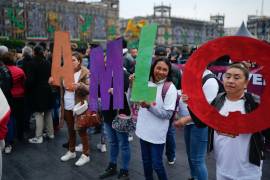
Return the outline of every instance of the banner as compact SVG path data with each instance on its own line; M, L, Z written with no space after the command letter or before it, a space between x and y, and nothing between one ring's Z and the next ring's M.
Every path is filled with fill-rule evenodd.
M263 93L264 87L266 84L266 83L265 79L264 79L262 74L260 73L262 68L260 67L255 67L250 69L249 82L247 89L247 92L256 94L257 95L261 96ZM212 71L220 81L223 81L223 76L226 71L227 67L228 66L212 66L208 69ZM184 65L180 64L178 66L179 70L184 71Z
M263 94L263 90L265 85L266 85L266 81L264 80L263 76L260 72L261 68L259 67L255 68L252 68L250 69L249 82L247 89L248 92L256 94L260 96ZM223 81L223 76L226 71L227 67L225 66L213 66L209 68L217 77L220 81Z

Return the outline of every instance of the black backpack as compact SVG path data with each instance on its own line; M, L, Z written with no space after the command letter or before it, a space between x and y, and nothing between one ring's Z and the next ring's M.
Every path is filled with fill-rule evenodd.
M217 78L215 74L210 73L210 74L205 75L202 80L202 84L204 85L207 80L211 78L217 79L216 80L218 83L219 87L218 94L222 92L226 92L225 91L224 87L221 81Z
M210 73L210 74L205 75L202 80L202 84L204 85L207 80L211 78L217 79L216 80L218 83L219 87L218 94L224 92L225 92L224 86L223 85L221 81L217 78L215 74ZM192 111L188 108L189 113L192 119L196 126L196 127L203 128L208 126L205 124L198 118L197 117Z
M8 68L1 62L0 63L0 87L2 90L9 103L10 107L12 102L12 97L11 90L13 86L13 83L12 76Z

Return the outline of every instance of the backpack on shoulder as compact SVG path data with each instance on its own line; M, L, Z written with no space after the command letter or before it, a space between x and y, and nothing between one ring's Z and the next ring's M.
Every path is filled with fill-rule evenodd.
M172 84L174 83L170 82L165 81L165 82L162 88L162 98L163 102L164 102L166 95L171 85ZM179 106L180 95L177 94L177 96L175 106L172 117L170 119L170 123L171 123L176 119L178 104Z
M218 83L219 87L218 94L221 94L219 93L225 92L225 90L223 85L221 81L217 78L215 74L210 73L210 74L205 75L202 80L202 84L203 86L208 79L212 78L216 79L216 80ZM190 115L192 119L196 126L196 127L200 128L204 128L208 126L202 122L189 108L190 107L187 107Z

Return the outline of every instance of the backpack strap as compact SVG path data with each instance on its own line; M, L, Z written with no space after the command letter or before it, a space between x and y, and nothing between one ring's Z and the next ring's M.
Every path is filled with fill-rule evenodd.
M247 92L244 94L244 96L246 100L245 104L245 108L247 112L248 113L257 108L258 106L258 104L255 100L252 94L251 94Z
M210 73L210 74L205 75L202 80L202 84L204 85L207 80L211 78L213 78L217 80L216 76L214 74Z
M215 74L210 73L210 74L205 75L202 80L202 85L204 85L207 80L211 78L217 79L216 80L217 82L219 87L218 92L219 93L226 91L225 90L222 82L217 78Z
M165 81L165 82L162 88L162 98L163 102L164 102L166 95L169 89L171 84L173 83L171 82Z
M163 102L164 102L166 95L169 89L171 84L172 84L172 82L168 82L166 80L162 88L162 98ZM173 114L171 118L170 119L170 124L174 119L174 117L177 110L177 108L179 104L180 96L177 94L176 102Z

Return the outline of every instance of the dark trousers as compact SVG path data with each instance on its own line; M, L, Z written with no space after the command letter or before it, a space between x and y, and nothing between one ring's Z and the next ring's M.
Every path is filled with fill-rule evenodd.
M30 119L33 112L32 111L32 102L30 97L28 96L30 95L25 95L24 100L24 117L23 115L24 119L24 131L29 133L30 131Z
M159 180L167 180L167 177L165 169L163 165L162 154L163 156L164 145L166 144L153 144L144 140L140 139L141 148L141 152L143 163L144 172L145 178L147 180L153 180L153 170L155 171L157 175Z
M171 121L170 123L167 134L166 139L166 146L165 144L166 150L166 154L168 161L174 161L176 157L176 144L175 140L176 132L175 128L172 123Z
M25 116L24 111L25 113L24 108L24 97L20 97L18 98L14 98L13 107L12 112L16 121L15 128L16 126L17 139L19 140L23 140L24 138L24 133L25 125L24 120L25 122L24 114Z

